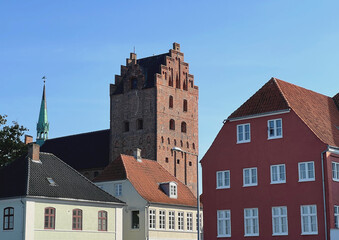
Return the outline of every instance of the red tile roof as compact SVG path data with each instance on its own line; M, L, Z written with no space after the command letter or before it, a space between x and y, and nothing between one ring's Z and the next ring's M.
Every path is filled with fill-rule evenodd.
M137 191L146 201L154 203L159 203L188 206L196 206L196 199L190 189L173 176L156 161L146 159L142 159L142 162L138 162L133 156L130 156L121 154L121 155L105 168L105 169L98 177L94 179L94 182L112 181L117 180L128 179ZM178 199L171 198L162 191L159 184L172 181L177 183Z
M333 99L327 96L315 92L278 79L272 78L248 100L230 115L228 119L237 118L252 115L277 111L287 109L293 110L300 118L319 139L326 144L339 147L339 111L336 105L338 101L338 93Z

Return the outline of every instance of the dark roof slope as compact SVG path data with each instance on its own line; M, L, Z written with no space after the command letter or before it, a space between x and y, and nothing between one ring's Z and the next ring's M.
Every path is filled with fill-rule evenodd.
M41 149L42 152L47 152L52 153L61 159L76 170L90 169L95 168L103 168L107 166L109 162L109 129L104 130L74 135L51 139L46 140Z
M339 93L337 93L333 98L334 101L339 111Z
M121 154L118 158L113 161L93 182L99 182L119 180L128 179L140 195L148 202L169 204L187 206L196 206L196 198L188 187L182 183L165 169L156 161L146 159L142 159L142 162L138 162L134 157ZM176 182L177 184L178 198L171 198L162 191L159 184L166 182ZM115 168L120 170L112 171ZM124 171L122 173L118 171Z
M155 75L156 73L160 73L160 69L161 65L165 65L166 61L166 56L169 56L169 53L164 53L166 54L162 54L144 58L137 60L137 63L141 68L145 76L146 82L145 80L144 88L150 88L155 86Z
M124 203L99 188L75 170L54 155L49 153L40 153L40 162L34 161L27 157L18 159L8 166L1 169L0 172L0 198L22 196L42 197L55 198L85 200L107 202ZM51 185L47 178L51 178L56 183L55 187Z
M336 105L337 94L333 99L329 97L301 87L295 85L275 78L272 78L248 100L229 116L228 120L231 119L259 114L272 112L287 109L292 109L299 117L320 140L326 144L339 147L339 129L337 128L339 125L339 111Z

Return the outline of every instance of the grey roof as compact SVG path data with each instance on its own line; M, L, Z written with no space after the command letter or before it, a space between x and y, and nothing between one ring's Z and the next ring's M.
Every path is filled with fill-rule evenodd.
M124 203L109 194L108 194L61 160L53 154L40 152L40 162L34 161L27 157L22 157L0 170L0 198L16 197L23 196L40 197L73 199L106 202ZM48 178L52 178L55 183L54 186L49 183Z

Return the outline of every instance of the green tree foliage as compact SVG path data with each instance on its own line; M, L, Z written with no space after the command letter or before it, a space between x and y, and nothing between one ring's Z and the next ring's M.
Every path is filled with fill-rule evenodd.
M0 167L6 165L12 161L16 159L22 155L27 153L27 147L20 139L28 129L18 124L18 123L14 121L13 120L12 125L7 125L7 115L0 115Z

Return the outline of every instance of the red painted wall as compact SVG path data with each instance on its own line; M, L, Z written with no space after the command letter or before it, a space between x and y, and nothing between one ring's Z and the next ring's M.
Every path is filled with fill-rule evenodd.
M321 159L321 152L326 149L326 145L322 143L295 113L292 111L289 113L225 123L208 151L202 160L203 184L204 193L202 197L204 208L204 239L208 240L217 239L230 239L228 238L217 238L217 210L231 209L231 239L238 239L324 239L324 223ZM302 236L301 231L300 205L317 204L318 235ZM272 237L272 214L270 209L274 206L287 206L288 226L288 236ZM244 237L244 208L259 208L259 237ZM306 162L314 160L315 172L315 181L309 182L298 182L298 162ZM280 184L270 184L270 165L285 164L286 168L286 183ZM283 138L268 140L267 129L267 120L282 118ZM250 122L251 132L251 142L237 144L236 133L236 125ZM243 187L243 168L257 167L258 186L248 187ZM216 171L230 170L230 189L216 189ZM339 192L335 192L335 201L339 200ZM331 192L333 184L328 184Z

